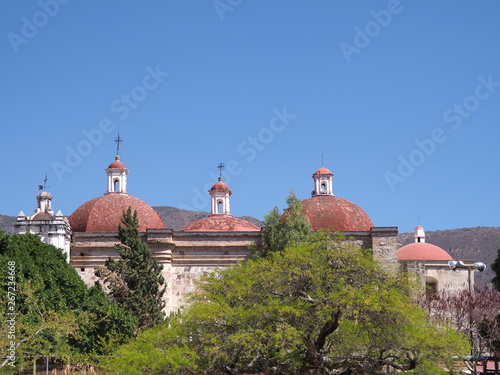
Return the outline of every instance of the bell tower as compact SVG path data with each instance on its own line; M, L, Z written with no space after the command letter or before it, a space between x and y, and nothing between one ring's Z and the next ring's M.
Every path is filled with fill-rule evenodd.
M223 182L222 171L224 167L224 163L219 163L218 167L217 167L220 171L220 176L217 183L213 185L209 191L211 198L211 214L215 215L219 214L230 215L230 196L232 193L228 186Z
M106 170L107 176L107 190L105 194L110 194L114 193L127 194L126 189L128 169L126 167L120 160L119 151L120 145L123 141L118 132L117 138L115 140L117 146L115 160L114 162L110 164Z
M312 176L314 183L314 189L311 196L322 195L328 195L333 196L332 182L334 174L326 168L322 167L316 171Z
M105 194L109 194L116 193L126 194L127 180L128 169L126 167L120 160L120 156L117 155L114 162L110 164L106 170L107 176L107 190Z

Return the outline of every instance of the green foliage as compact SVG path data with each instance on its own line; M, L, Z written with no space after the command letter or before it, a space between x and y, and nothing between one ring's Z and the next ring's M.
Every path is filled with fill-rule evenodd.
M119 345L125 343L132 335L135 324L133 317L108 299L100 287L94 287L89 290L77 273L67 262L61 250L41 242L37 236L28 234L22 235L11 235L0 232L0 323L3 329L8 326L8 321L15 313L15 324L14 341L6 335L0 335L0 350L4 354L11 341L16 342L17 365L22 368L24 358L33 357L37 358L48 355L56 360L72 364L77 360L92 360L92 356L108 353ZM7 303L14 301L15 305Z
M37 285L37 292L45 307L50 310L67 310L76 308L81 304L87 288L75 270L67 263L64 255L61 250L49 245L42 243L37 235L26 234L21 236L0 233L0 270L7 272L7 261L16 261L16 279L18 284L23 284L29 281ZM5 296L7 292L7 280L3 277L0 281L0 296ZM16 301L21 305L26 306L26 302L22 299Z
M197 370L195 364L197 357L196 353L187 346L188 338L183 343L180 335L185 334L178 328L171 327L165 323L154 328L143 331L138 338L123 346L114 354L110 361L103 363L101 368L105 374L133 375L138 374L158 375L183 373L184 369L188 368L193 371Z
M339 238L316 236L303 243L235 267L211 274L199 282L197 293L192 296L190 306L166 325L150 332L148 337L142 337L114 360L113 366L119 366L127 361L126 353L146 356L134 363L151 363L159 354L176 362L150 373L171 373L187 363L178 361L176 354L185 351L190 370L198 374L245 373L325 374L334 372L378 374L387 365L421 374L438 374L438 364L444 364L451 354L460 355L467 353L467 342L461 335L445 327L435 327L428 324L425 312L413 303L404 277L388 274L373 261L370 251L345 243ZM149 373L150 367L140 367L124 373ZM153 348L145 346L147 342L154 342Z
M139 223L136 210L133 215L130 206L122 217L122 225L119 225L119 237L121 244L114 247L121 258L116 261L110 257L107 261L104 268L98 270L97 274L102 277L110 289L110 294L117 303L136 317L138 330L147 329L162 322L164 318L164 312L165 302L162 298L165 291L165 281L161 274L162 268L152 256L150 249L141 240L138 229Z
M283 251L288 246L300 244L310 236L312 231L310 223L304 215L302 204L292 190L286 200L288 207L285 211L282 217L277 207L272 210L264 217L263 247L261 252L252 254L252 258L259 257L268 257L271 253Z
M135 331L137 320L131 313L121 308L118 304L111 301L104 292L99 284L89 288L80 309L88 314L88 322L80 328L78 335L71 340L71 344L82 353L86 353L98 356L110 354L113 351L120 345L128 341L133 335Z

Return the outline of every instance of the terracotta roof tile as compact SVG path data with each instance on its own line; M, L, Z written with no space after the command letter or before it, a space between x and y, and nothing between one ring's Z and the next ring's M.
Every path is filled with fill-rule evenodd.
M397 252L397 256L398 260L427 260L448 261L453 259L446 251L439 247L435 245L429 243L419 242L421 243L416 242L404 246L400 248Z
M153 229L157 229L164 228L164 223L156 211L144 201L126 194L112 193L91 200L81 205L69 218L70 225L73 232L117 232L123 211L127 210L129 206L138 211L139 225L139 231L144 231L148 228Z
M260 228L253 224L243 219L234 217L230 215L217 214L215 215L210 215L206 217L190 223L183 227L182 230L188 232L207 232L214 231L231 232L260 231Z
M311 198L301 201L304 209L304 213L311 224L314 231L321 228L336 231L368 231L373 227L373 223L367 214L357 205L347 200L335 196L327 195L318 195Z

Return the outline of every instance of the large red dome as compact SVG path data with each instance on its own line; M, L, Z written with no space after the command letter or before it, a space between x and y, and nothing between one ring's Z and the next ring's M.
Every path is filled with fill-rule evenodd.
M243 219L234 217L230 215L222 215L216 214L214 215L210 215L204 218L197 220L186 225L182 229L182 231L191 232L239 232L260 231L260 228L253 224Z
M446 251L439 247L435 245L429 243L421 242L416 242L404 246L400 248L397 252L397 256L398 260L417 260L440 261L449 261L453 259Z
M368 231L373 227L373 223L367 214L357 205L347 200L331 195L316 195L311 198L301 201L304 210L304 214L311 224L313 230L323 229L335 231Z
M137 210L139 222L139 231L144 232L147 228L154 229L164 228L164 224L158 213L150 206L142 200L126 194L111 193L91 200L81 205L69 218L72 232L118 232L118 226L121 222L123 211L127 211L128 207L132 207L132 210Z

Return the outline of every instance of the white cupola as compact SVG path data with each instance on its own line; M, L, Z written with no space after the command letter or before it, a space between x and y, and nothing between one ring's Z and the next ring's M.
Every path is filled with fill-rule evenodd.
M54 214L53 210L51 206L52 196L51 194L45 191L44 191L36 195L37 203L37 208L35 209L35 213L45 213L50 215Z
M322 195L328 195L333 196L332 182L334 174L326 168L322 167L316 171L312 176L314 183L314 189L311 196Z
M423 227L419 225L414 229L415 231L414 233L415 243L425 243L425 232Z
M126 189L128 169L126 167L120 160L120 156L117 155L114 162L110 164L106 170L107 176L107 190L105 194L119 193L120 194L127 194Z
M219 177L217 183L213 185L209 191L211 198L211 214L214 215L219 214L230 215L230 196L232 193L228 186L223 181L222 177Z

